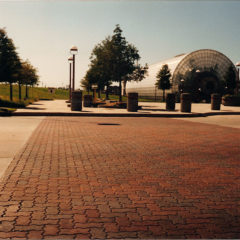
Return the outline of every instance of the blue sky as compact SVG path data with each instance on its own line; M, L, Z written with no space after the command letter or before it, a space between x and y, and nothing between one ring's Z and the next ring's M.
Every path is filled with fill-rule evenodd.
M116 24L120 24L124 35L129 43L133 43L139 50L142 64L151 64L174 56L181 53L185 53L200 49L207 48L218 50L227 56L235 63L240 60L240 31L239 27L240 17L240 1L221 1L215 0L211 1L171 0L167 1L159 0L113 0L51 1L40 0L24 1L0 1L0 28L5 27L10 38L12 38L22 59L29 59L32 64L38 68L40 77L40 85L55 86L67 86L69 79L69 66L67 60L69 56L69 50L72 45L76 45L79 50L76 60L76 85L80 86L79 82L83 78L88 67L90 54L94 46L112 33Z

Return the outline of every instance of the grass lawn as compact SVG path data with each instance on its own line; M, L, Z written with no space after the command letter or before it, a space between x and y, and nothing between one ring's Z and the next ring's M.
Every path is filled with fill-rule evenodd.
M56 89L54 93L50 93L48 89L49 88L34 87L30 87L28 88L29 98L32 99L68 99L68 90L60 89ZM9 100L9 85L7 84L0 84L0 98L5 100ZM18 85L13 84L13 97L14 101L18 101ZM21 90L22 95L22 99L24 99L26 94L26 90L25 86L22 86L22 92Z

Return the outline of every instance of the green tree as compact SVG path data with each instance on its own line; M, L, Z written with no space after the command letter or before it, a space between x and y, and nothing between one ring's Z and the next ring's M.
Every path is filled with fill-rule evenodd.
M130 44L126 41L125 37L122 36L122 31L119 25L116 25L116 28L114 29L114 33L112 37L112 56L111 54L112 60L111 60L113 68L112 77L113 81L119 83L119 101L122 101L122 81L130 81L128 80L132 78L127 77L132 74L137 68L139 64L137 64L140 59L140 56L137 49L134 45Z
M122 81L126 83L127 81L136 80L140 81L144 78L144 74L146 74L146 66L142 67L137 64L140 57L138 51L134 45L128 43L124 37L122 37L122 31L119 25L116 25L113 36L108 37L99 44L94 48L90 58L91 61L90 68L86 74L85 79L90 83L97 83L100 89L103 89L105 85L107 87L106 98L108 98L108 89L111 83L115 82L119 83L119 101L122 101Z
M88 87L92 85L93 84L97 84L98 86L98 92L100 96L100 91L107 87L106 93L106 97L108 100L108 95L109 87L111 84L112 73L111 56L110 58L111 53L111 49L112 45L110 36L105 39L101 43L96 45L93 50L90 57L91 62L90 67L86 74L84 78L85 86L87 82Z
M236 76L233 66L229 66L229 67L225 75L225 85L226 93L233 94L234 90L236 87Z
M36 84L37 84L39 77L37 74L37 69L31 65L31 63L27 60L22 62L21 67L19 74L19 86L20 86L23 84L25 85L25 90L26 88L25 94L26 92L25 97L26 99L29 98L28 90L28 86L32 86L32 87ZM19 88L19 92L21 91L21 87L20 87Z
M156 84L157 88L163 90L163 101L165 101L165 91L166 89L170 89L171 85L170 82L171 74L167 64L163 65L162 67L157 74L156 79L157 79Z
M19 69L21 64L13 42L7 35L5 29L0 29L0 82L5 82L9 83L10 87L10 98L11 102L13 99L13 95L12 84L16 82L17 82L17 78Z
M25 80L24 69L25 62L21 61L20 68L19 66L17 80L18 84L19 98L20 101L22 98L22 85L23 85Z

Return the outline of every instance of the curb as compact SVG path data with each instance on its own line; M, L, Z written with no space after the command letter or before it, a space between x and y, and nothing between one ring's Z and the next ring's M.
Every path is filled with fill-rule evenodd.
M15 112L10 115L7 116L61 116L82 117L158 117L175 118L204 117L218 115L240 115L240 112L217 112L197 113L189 113L169 114L165 114L159 113L161 114L152 113L154 114L138 113L96 113L76 112L71 112L67 113L61 112Z
M0 115L0 117L7 117L12 116L12 113L8 112L1 112Z

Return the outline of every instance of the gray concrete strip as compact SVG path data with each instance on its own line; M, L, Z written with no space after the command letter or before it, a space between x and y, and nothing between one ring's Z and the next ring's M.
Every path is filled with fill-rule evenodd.
M221 115L223 116L217 115L219 116L209 116L205 118L200 117L194 118L184 118L185 121L188 121L202 123L221 126L227 127L236 128L240 129L240 115ZM182 118L181 120L183 120Z
M14 157L20 150L24 145L32 133L42 120L45 117L0 117L0 127L1 125L0 136L0 177L2 177L9 164L12 160Z
M12 160L11 156L10 158L2 158L1 156L0 161L0 179L2 177L6 169Z

